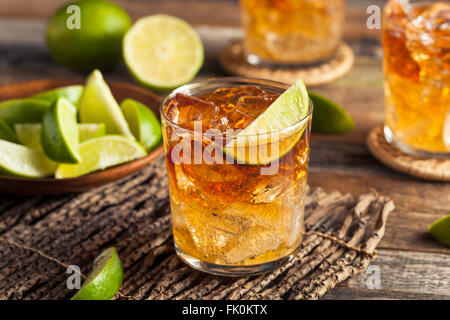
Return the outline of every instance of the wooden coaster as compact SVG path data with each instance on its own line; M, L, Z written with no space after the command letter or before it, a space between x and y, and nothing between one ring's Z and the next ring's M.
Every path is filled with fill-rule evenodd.
M227 72L234 75L275 80L281 82L291 84L295 82L300 78L309 86L315 86L328 83L346 74L352 67L354 63L354 55L352 50L346 43L342 42L339 47L336 54L332 59L322 63L309 66L297 67L288 67L284 68L260 65L256 66L249 63L246 58L243 42L240 40L230 44L221 52L220 59L220 63L223 69Z
M367 144L370 151L374 157L387 166L393 169L421 179L436 181L450 181L450 159L432 158L424 158L408 155L386 141L383 131L383 126L381 125L372 129L367 138Z

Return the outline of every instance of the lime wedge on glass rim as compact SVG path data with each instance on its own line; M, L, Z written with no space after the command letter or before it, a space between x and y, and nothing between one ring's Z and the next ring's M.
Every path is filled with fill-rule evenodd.
M203 63L204 57L204 49L200 38L194 29L186 22L179 18L162 14L158 14L139 19L125 35L123 43L124 60L128 69L137 82L146 87L153 90L168 90L173 89L191 81L200 69Z
M134 139L134 138L125 119L121 110L110 89L104 80L100 70L95 70L89 75L81 100L79 110L79 115L81 123L105 123L107 134L120 134Z
M62 163L78 163L81 159L78 152L79 144L79 136L76 117L76 108L65 98L62 97L57 99L53 106L45 113L42 122L41 138L42 148L45 153L51 160Z
M29 178L44 178L52 175L56 169L56 165L47 158L42 152L17 144L2 140L0 140L0 173L5 175Z
M38 150L42 151L41 140L41 135L42 125L35 123L26 123L22 124L15 124L14 126L15 130L18 140L22 145ZM80 143L90 139L106 135L105 125L102 123L84 123L77 125L79 134L79 141Z
M80 289L71 300L111 300L118 291L122 285L123 277L123 268L118 254L115 248L111 247L103 251L94 261L92 270L86 278L81 288Z
M79 151L81 159L80 163L76 164L60 164L57 169L55 175L56 178L71 178L80 176L110 167L124 163L146 156L147 153L143 147L133 139L118 135L107 135L105 136L88 140L80 144Z
M121 108L133 134L138 141L145 147L147 151L150 151L160 144L162 136L160 121L152 111L148 107L132 99L128 98L121 102Z
M228 142L224 149L226 155L232 157L239 163L254 165L266 165L288 153L298 142L306 128L307 123L303 121L310 111L310 104L307 90L301 78L295 84L290 87L271 104L268 109L264 112L249 125L234 137L233 141ZM278 143L268 148L267 152L259 152L260 146Z

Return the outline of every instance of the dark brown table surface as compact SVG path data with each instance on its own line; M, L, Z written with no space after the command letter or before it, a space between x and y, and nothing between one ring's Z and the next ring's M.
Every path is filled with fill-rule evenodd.
M427 228L433 221L450 213L450 184L427 182L398 173L378 163L370 154L365 144L366 135L370 129L383 121L384 102L383 97L383 76L381 62L380 30L369 30L366 26L368 4L383 5L384 1L349 0L345 32L345 38L356 54L355 66L348 75L330 84L313 89L341 104L356 121L356 131L342 136L313 136L309 184L313 187L319 186L327 190L336 190L358 194L366 193L372 187L382 194L390 196L395 202L396 208L389 218L386 233L379 247L378 256L372 264L380 267L381 289L369 289L367 283L371 272L354 277L332 290L324 298L333 299L450 299L450 249L441 246L428 235ZM58 0L0 0L0 84L44 78L82 78L83 75L73 73L53 63L46 50L45 41L45 24L52 11L65 2ZM116 1L129 11L133 19L155 13L168 13L184 18L194 25L203 39L206 51L206 61L197 79L225 76L218 63L218 53L228 42L242 36L237 1L225 0L205 0L201 1L181 0L150 1L140 0L120 0ZM122 64L115 71L105 74L106 79L133 82Z

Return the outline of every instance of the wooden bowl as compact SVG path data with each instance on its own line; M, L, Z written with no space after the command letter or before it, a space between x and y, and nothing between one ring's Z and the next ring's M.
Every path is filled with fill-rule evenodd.
M40 179L21 178L4 176L0 176L0 192L18 195L44 195L80 192L110 183L123 178L145 167L164 152L162 145L151 152L145 157L123 164L77 178L59 179L52 178ZM46 79L42 80L25 82L2 86L0 86L0 101L10 99L26 97L36 93L55 88L60 87L77 84L84 84L84 80L69 80ZM149 107L155 114L159 116L159 108L161 101L160 97L146 90L136 86L123 83L113 82L108 84L113 94L119 103L126 98L131 98L141 102Z

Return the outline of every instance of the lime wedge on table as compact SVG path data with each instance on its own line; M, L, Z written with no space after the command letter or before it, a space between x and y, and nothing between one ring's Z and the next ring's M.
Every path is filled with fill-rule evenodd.
M149 151L153 149L160 144L162 137L160 121L153 112L153 111L144 105L132 99L125 99L121 104L122 110L132 132L136 139Z
M354 129L355 125L353 121L343 108L331 101L313 92L309 92L309 96L313 102L314 108L313 118L312 125L312 132L322 134L340 134L348 132Z
M42 151L41 142L41 136L42 124L27 123L25 124L17 124L14 126L19 142L24 145L28 147ZM99 124L78 124L79 140L80 143L93 138L103 136L106 134L105 125L100 123Z
M16 143L18 142L17 136L11 128L4 120L0 119L0 139L3 140Z
M81 159L78 152L79 144L79 137L76 116L76 108L65 98L59 98L54 104L45 114L42 121L41 139L42 147L46 155L53 160L62 163L78 163Z
M286 90L268 109L237 135L235 139L227 144L224 149L225 153L241 163L257 165L264 165L270 163L288 153L300 139L306 127L307 123L302 121L308 114L310 110L308 93L302 80L299 81ZM259 152L258 148L262 145L272 143L273 147L268 147L268 152ZM278 143L277 147L274 143ZM273 152L269 152L271 148Z
M204 52L202 43L198 35L192 27L185 21L176 17L160 14L158 14L139 19L125 35L123 45L124 56L125 62L129 70L137 82L150 89L159 90L169 90L175 88L192 80L202 66L204 58Z
M0 141L0 173L13 176L32 178L41 178L50 176L54 173L56 166L53 162L49 161L45 155L41 152L21 145L1 140Z
M99 170L131 161L145 156L146 152L140 144L135 141L123 136L115 135L108 135L103 137L88 140L80 144L79 152L81 157L81 162L77 164L60 164L57 169L55 175L56 178L69 178L81 176Z
M450 215L447 216L442 218L436 221L429 227L429 231L432 236L438 241L444 245L448 247L450 247Z
M20 99L8 100L0 103L0 118L9 124L12 125L16 123L40 123L45 112L49 109L52 104L50 101L41 99L33 98L27 98L25 99Z
M84 87L81 85L74 85L70 86L62 87L46 91L36 94L31 97L35 98L45 100L53 102L60 97L64 97L70 101L75 107L78 107L83 91Z
M73 300L110 300L119 290L123 280L123 268L118 254L115 248L111 247L103 251L94 261L92 270L86 278L82 286L72 299Z
M81 123L105 123L106 127L106 132L109 134L122 134L131 138L133 138L133 136L123 115L123 114L110 89L104 80L100 71L94 70L89 76L81 99L79 112Z

